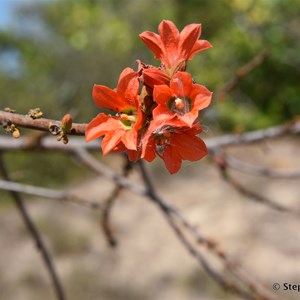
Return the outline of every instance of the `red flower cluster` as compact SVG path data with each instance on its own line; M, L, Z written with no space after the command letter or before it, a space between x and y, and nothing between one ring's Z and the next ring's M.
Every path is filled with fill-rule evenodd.
M205 144L197 135L202 131L197 119L199 111L205 108L210 104L212 93L202 85L195 84L190 74L186 72L187 62L198 52L212 47L208 41L199 39L201 32L201 24L189 24L180 33L172 21L163 20L158 27L159 34L151 32L143 32L139 37L161 62L159 68L138 61L138 71L127 68L121 73L117 87L113 90L101 85L95 85L92 93L95 104L101 108L106 108L114 112L114 116L103 113L98 114L88 125L86 129L86 140L90 141L103 135L102 150L104 155L111 151L126 151L130 160L134 161L143 158L150 162L157 156L161 157L170 173L175 173L180 169L182 160L196 161L208 154Z

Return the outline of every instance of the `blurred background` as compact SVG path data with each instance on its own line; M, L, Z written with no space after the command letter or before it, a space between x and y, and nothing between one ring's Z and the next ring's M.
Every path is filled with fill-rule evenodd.
M300 113L300 102L298 98L300 90L299 80L300 64L299 46L300 42L299 20L300 6L297 0L234 0L202 1L188 0L184 2L172 0L156 1L130 0L68 1L0 0L0 78L1 108L10 107L25 115L30 108L40 107L47 118L60 119L65 113L70 112L75 116L75 122L87 122L99 112L91 98L91 91L94 83L115 87L120 73L127 65L136 69L136 58L158 66L158 62L140 40L138 34L146 30L157 32L157 27L163 18L173 20L180 29L190 23L203 23L201 38L210 41L214 47L195 56L188 66L188 70L197 82L205 85L211 90L216 92L234 78L236 70L261 53L266 52L268 56L259 67L245 77L232 92L221 99L216 99L206 113L207 117L204 122L210 132L241 131L265 127L289 120Z
M155 65L159 64L138 37L139 33L147 30L157 32L157 25L164 19L172 20L180 30L189 23L202 23L202 39L208 39L214 47L195 56L188 66L188 70L197 82L206 86L215 93L213 104L205 112L204 123L207 137L228 132L240 132L262 128L289 121L300 115L300 54L300 5L298 0L162 0L77 0L0 0L0 108L9 107L24 115L32 108L39 107L47 118L59 119L68 112L75 116L75 122L88 122L99 112L91 97L92 88L95 83L115 87L120 73L127 65L136 69L136 59ZM112 253L106 246L97 225L97 217L79 209L63 207L56 218L57 205L41 203L34 204L32 209L37 215L37 222L49 241L50 246L59 259L57 264L63 274L73 269L68 279L62 278L72 299L169 299L205 299L233 299L230 295L226 295L205 277L197 273L176 239L170 241L171 248L164 244L164 236L158 237L158 242L151 242L143 236L143 228L154 239L156 230L145 224L138 229L132 224L123 232L120 228L135 218L124 215L118 220L123 241L133 245L121 246L124 252ZM80 182L89 185L91 181L83 182L89 171L67 155L55 153L5 153L13 179L20 182L51 187L60 187ZM206 193L212 204L207 205L211 215L218 214L218 197L224 198L224 189L227 193L235 208L232 214L244 212L245 206L238 200L240 196L229 189L219 178L217 172L198 170L198 166L211 166L207 160L193 165L188 164L180 174L171 178L161 167L160 161L152 166L162 192L180 206L182 197L187 198L171 188L184 184L192 184L184 189L199 194L198 183L199 177L208 191L218 184L221 192ZM8 257L1 255L3 272L0 273L0 299L40 299L46 286L50 291L42 299L54 299L47 284L47 276L42 269L36 276L35 269L25 272L22 264L38 258L30 243L22 245L28 250L23 262L11 269ZM10 204L8 194L4 194L1 203L1 242L0 251L9 255L11 243L19 249L25 235ZM142 245L140 251L156 252L151 262L165 262L167 274L151 265L148 276L127 288L126 276L140 276L138 272L148 272L141 267L146 256L133 252L137 244ZM266 56L262 63L239 82L235 89L221 97L217 92L235 78L237 69L260 55ZM288 141L290 146L277 145L285 154L275 153L270 162L285 166L296 166L297 161L289 162L288 157L295 154L298 140ZM136 208L137 203L131 204L132 195L124 194L129 198L120 205L129 215L135 212L138 222L147 219L149 207L141 211ZM173 277L169 275L178 259L182 259L191 274L174 282ZM226 237L226 225L235 242L237 237L232 230L237 225L229 223L234 217L228 212L228 216L212 232ZM265 152L254 149L255 154L241 149L257 162L265 160ZM90 257L95 261L101 260L105 270L112 273L98 273ZM251 220L260 208L248 203L251 214L242 217ZM244 251L242 246L234 244L228 246L238 257ZM195 215L198 200L191 194L192 200L188 206ZM188 292L182 294L172 287L182 285ZM88 190L102 195L109 186L100 191L90 186ZM86 265L77 265L77 259L84 257ZM251 179L249 184L256 189L259 182ZM83 219L85 213L92 221L87 225ZM205 292L213 284L213 297ZM268 192L272 192L272 183L265 182ZM78 231L74 230L72 221L80 223ZM108 164L116 165L108 156L105 160ZM140 231L137 240L133 237L134 231ZM151 289L146 283L156 280ZM289 187L290 191L299 196L299 192ZM262 276L262 280L269 280L267 273ZM15 270L6 274L5 268ZM107 279L94 278L100 274ZM264 210L260 217L265 220ZM25 129L21 134L29 134ZM171 235L166 227L166 235ZM15 257L21 258L19 251ZM62 233L61 226L67 231ZM280 187L282 192L287 187ZM114 279L119 289L114 286ZM259 234L255 231L256 240Z

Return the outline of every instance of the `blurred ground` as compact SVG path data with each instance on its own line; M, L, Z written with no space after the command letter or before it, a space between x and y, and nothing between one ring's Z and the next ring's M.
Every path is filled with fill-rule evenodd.
M36 198L28 203L31 216L41 231L52 254L66 293L69 300L191 300L209 300L236 299L231 294L227 294L207 276L179 242L157 208L150 202L125 190L120 196L113 211L112 222L119 245L115 250L108 247L99 227L99 213L74 205ZM151 170L158 190L163 197L181 209L184 215L204 232L219 241L230 255L242 263L247 270L271 288L273 282L300 284L300 243L299 220L289 214L280 213L243 197L224 181L208 157L199 163L186 163L180 173L170 177L160 164L147 165ZM2 208L0 212L0 242L1 246L0 269L0 299L7 300L49 300L55 299L48 277L42 262L15 209L11 206ZM299 140L288 138L251 146L230 149L231 153L245 161L274 168L289 170L300 167ZM233 170L233 175L244 183L246 187L271 198L279 203L299 210L299 179L287 180L273 180L245 175ZM114 185L103 178L92 176L73 186L82 195L89 196L91 200L102 201ZM297 291L281 291L282 299L299 299L300 295ZM107 163L117 165L120 161L115 158ZM134 172L130 178L138 180L138 175Z

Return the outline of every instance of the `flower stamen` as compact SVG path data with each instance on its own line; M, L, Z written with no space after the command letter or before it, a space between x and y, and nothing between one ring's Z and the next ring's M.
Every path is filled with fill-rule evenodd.
M184 102L181 98L177 98L174 100L175 104L175 108L178 110L183 110L185 106L184 103Z

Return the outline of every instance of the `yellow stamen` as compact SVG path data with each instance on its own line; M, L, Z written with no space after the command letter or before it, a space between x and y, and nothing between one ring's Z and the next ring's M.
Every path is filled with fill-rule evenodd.
M175 105L176 109L181 110L185 109L184 108L184 103L182 99L180 98L176 98L175 101Z
M132 115L128 115L123 113L120 115L120 117L122 121L127 121L136 122L136 118L137 120L136 116Z

